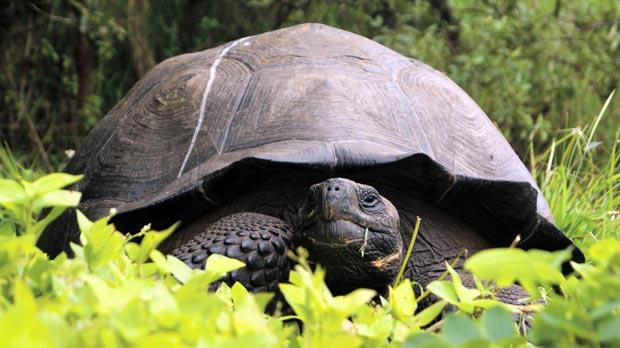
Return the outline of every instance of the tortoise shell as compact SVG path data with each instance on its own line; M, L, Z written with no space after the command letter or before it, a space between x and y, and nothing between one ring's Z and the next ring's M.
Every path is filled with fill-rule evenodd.
M554 250L570 246L571 242L552 224L549 208L530 174L498 129L466 93L441 72L358 35L319 24L304 24L243 38L208 50L173 57L157 65L101 120L84 141L67 168L70 173L84 173L84 178L75 188L83 192L80 208L91 218L104 217L113 206L119 212L113 219L119 228L133 231L149 221L162 226L179 219L186 220L209 211L268 175L286 176L288 170L310 170L330 175L358 169L371 173L374 168L392 168L387 179L407 184L432 203L460 217L480 230L497 245L508 245L520 233L522 247ZM45 232L40 243L53 254L67 248L68 241L77 239L70 214Z

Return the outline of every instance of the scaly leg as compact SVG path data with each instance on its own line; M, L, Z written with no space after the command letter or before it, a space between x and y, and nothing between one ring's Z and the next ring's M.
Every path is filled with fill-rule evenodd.
M172 254L193 268L204 268L207 258L213 254L221 254L244 262L246 267L230 272L221 280L230 285L237 281L244 285L248 290L253 292L276 291L278 282L287 281L290 268L287 252L291 248L292 234L291 228L282 220L266 215L254 213L237 213L225 217L208 226L204 232L196 235L190 240L173 250Z

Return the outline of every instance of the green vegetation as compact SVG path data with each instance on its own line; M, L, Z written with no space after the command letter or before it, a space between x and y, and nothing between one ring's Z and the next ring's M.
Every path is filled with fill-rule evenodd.
M0 9L4 21L0 25L0 139L11 147L0 147L0 335L3 347L164 346L309 346L504 347L620 347L620 113L612 92L618 88L620 4L616 1L456 0L273 1L269 0L222 2L188 0L42 1L11 1ZM476 289L466 289L449 265L446 274L416 294L419 286L406 279L394 284L385 298L363 288L344 296L333 296L324 283L324 270L309 268L304 250L296 252L297 266L281 289L284 300L273 315L263 314L271 294L250 294L239 284L208 293L209 286L226 273L243 265L225 257L210 257L205 270L192 270L176 258L161 254L155 246L174 230L152 231L148 225L136 236L123 235L107 224L108 218L92 222L78 213L82 245L72 245L76 257L50 259L34 245L44 227L67 208L78 205L80 194L63 188L81 177L55 172L66 162L65 150L75 149L83 137L150 67L159 61L181 53L205 49L244 36L307 21L321 22L358 33L442 70L467 91L492 118L527 162L549 204L557 224L586 253L587 263L574 266L576 274L565 276L559 270L571 251L548 252L511 249L486 250L469 258L464 266L477 277ZM510 307L493 299L498 289L518 280L537 303ZM422 310L417 304L432 293L441 300ZM441 315L446 308L454 308L454 314Z
M66 160L64 150L75 149L87 132L129 89L154 63L178 54L205 49L239 38L303 22L319 22L348 30L370 38L443 71L466 91L498 125L520 155L524 155L530 142L536 144L536 153L547 147L558 130L568 126L585 126L613 90L618 89L618 72L620 68L620 35L619 31L620 5L619 1L503 0L375 0L353 1L309 0L287 1L272 0L222 1L173 0L128 0L110 1L88 0L51 0L29 1L13 0L0 10L4 20L0 28L0 96L0 139L7 141L13 150L37 158L47 171L60 168ZM610 116L601 122L600 140L613 141L620 109L612 103L609 108Z
M613 92L608 98L602 109L589 125L563 130L547 149L537 156L531 155L532 174L537 180L556 220L556 224L580 245L584 247L597 240L608 238L620 239L620 120L614 119L615 128L600 130L600 126L605 118L611 116L608 109L613 97ZM600 133L615 131L615 140L602 140Z
M448 265L446 274L428 285L417 298L410 280L404 279L390 289L387 298L379 297L373 290L359 289L345 296L332 296L324 282L324 272L320 267L312 271L306 261L305 251L297 250L298 265L290 275L289 282L279 285L286 305L280 305L274 315L263 314L271 294L250 294L240 283L230 287L222 284L216 292L208 292L209 286L227 272L243 266L241 262L223 257L209 257L205 270L193 270L174 257L164 255L154 248L176 228L153 232L147 225L137 236L123 235L107 224L108 218L92 222L78 212L82 245L71 245L76 257L71 260L63 254L52 261L34 245L43 227L67 207L78 205L80 194L61 188L80 180L79 176L58 173L41 176L20 165L8 150L0 153L0 219L0 333L5 347L70 346L261 346L312 347L329 345L355 347L397 346L420 347L525 347L533 345L548 347L612 347L620 344L620 246L617 215L619 183L617 140L608 150L594 142L596 126L605 113L604 107L590 128L562 136L540 156L533 156L536 171L558 220L586 251L588 264L572 264L577 272L568 276L561 275L561 263L570 258L570 250L555 252L492 249L475 254L466 261L465 267L477 277L475 289L465 288L456 272ZM538 303L508 306L493 299L498 289L518 281ZM441 300L419 311L418 303L431 293ZM594 156L606 164L601 171L596 168ZM455 309L452 314L441 315L448 305ZM43 218L41 210L51 208Z

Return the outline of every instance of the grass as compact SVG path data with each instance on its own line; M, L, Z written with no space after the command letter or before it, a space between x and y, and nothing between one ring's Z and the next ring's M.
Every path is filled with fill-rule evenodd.
M9 149L8 145L0 146L0 178L4 178L14 180L22 180L33 181L42 175L42 171L35 169L35 167L27 167L24 165L25 161L18 157Z
M537 180L553 214L557 226L564 231L580 246L585 247L598 240L609 238L620 239L620 169L619 134L617 128L615 139L610 145L595 140L601 119L605 116L614 93L612 93L592 123L582 128L574 128L561 131L559 135L543 153L530 157L532 174Z

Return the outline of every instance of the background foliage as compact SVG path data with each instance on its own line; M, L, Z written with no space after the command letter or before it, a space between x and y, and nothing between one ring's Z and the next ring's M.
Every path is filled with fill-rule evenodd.
M532 140L538 150L546 147L557 130L569 126L583 127L599 109L609 94L618 87L620 3L612 0L587 1L537 0L364 0L360 1L294 0L201 1L197 0L12 0L1 5L0 21L0 138L21 154L34 155L48 171L59 168L65 160L65 150L75 148L86 133L129 89L156 62L181 53L205 49L237 38L308 21L321 22L355 32L380 42L404 54L421 60L446 73L469 93L499 126L521 156ZM602 125L601 139L614 140L620 114L613 102Z
M620 117L612 91L618 88L620 4L616 1L508 0L363 0L359 1L295 0L202 1L198 0L15 0L0 4L0 139L14 150L0 147L0 335L3 347L48 346L277 346L300 347L320 346L493 347L616 347L620 345L620 156L618 140ZM62 188L81 178L60 173L46 175L66 162L65 150L74 149L86 133L152 65L168 57L217 45L237 38L307 21L321 22L362 34L444 71L473 97L499 126L530 167L546 197L557 223L587 254L587 264L575 265L578 274L563 276L558 266L569 254L507 249L485 251L470 257L464 266L482 280L475 289L465 289L455 273L432 283L417 298L409 279L394 285L386 298L377 298L372 291L360 289L346 296L333 297L325 285L323 269L311 271L300 254L300 264L280 288L290 311L263 315L269 296L250 294L239 284L210 293L205 289L224 273L242 265L235 261L211 256L205 270L191 270L174 257L163 255L154 248L172 229L160 232L143 229L141 243L109 226L106 219L92 222L79 215L82 246L73 245L76 258L59 257L52 261L34 245L44 226L69 206L76 206L81 194ZM543 305L505 306L493 299L498 287L517 279ZM418 303L431 292L441 300L421 311ZM440 315L449 304L456 312L452 315Z

